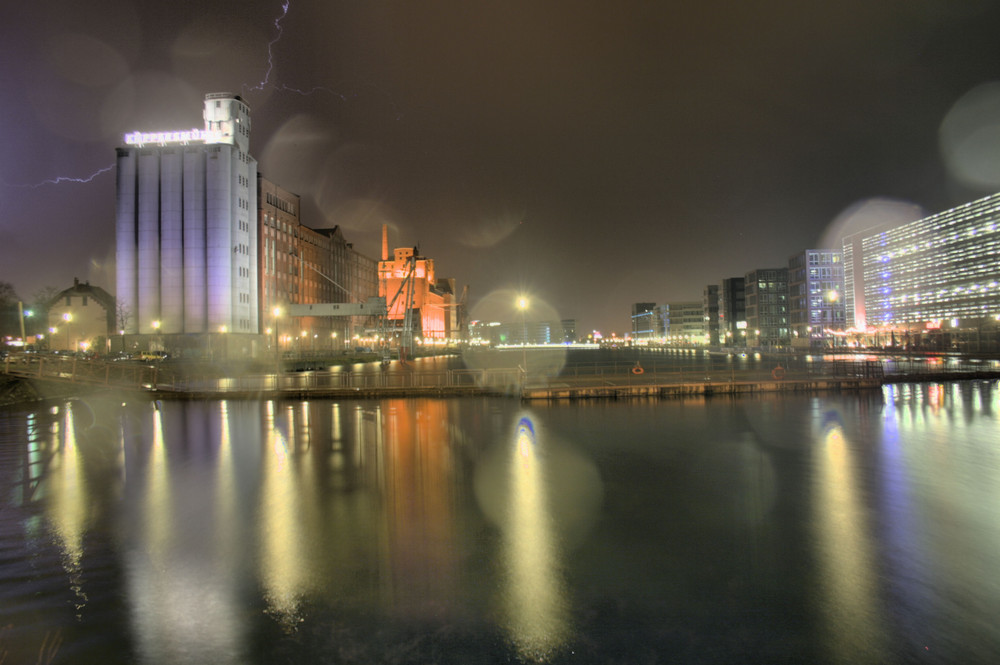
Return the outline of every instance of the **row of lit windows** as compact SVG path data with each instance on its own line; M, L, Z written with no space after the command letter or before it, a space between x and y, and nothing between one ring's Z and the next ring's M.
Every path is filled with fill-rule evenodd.
M996 221L1000 214L1000 194L863 239L866 307L870 320L888 322L917 322L942 318L987 316L994 310L1000 310L1000 289L997 282L997 257L1000 253L1000 236ZM847 274L849 304L852 300L853 275Z
M295 213L295 205L271 193L267 193L265 196L266 203L293 216Z
M832 250L831 251L817 252L808 252L808 262L809 266L822 264L841 263L841 252Z
M945 263L966 260L974 260L984 257L995 255L996 249L1000 244L1000 236L994 235L988 238L979 238L975 239L965 238L960 241L943 243L936 247L923 248L927 251L888 252L879 254L874 257L866 256L865 265L886 265L890 264L903 266L918 264L927 264L938 265Z

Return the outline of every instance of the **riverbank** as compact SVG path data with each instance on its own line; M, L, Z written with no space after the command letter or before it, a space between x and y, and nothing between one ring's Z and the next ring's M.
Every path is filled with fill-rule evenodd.
M833 392L877 389L884 384L998 379L1000 370L995 361L956 357L947 361L892 358L880 362L865 355L819 361L809 358L776 357L766 358L719 357L706 354L615 353L579 354L574 357L546 349L542 351L471 351L460 357L452 353L442 362L432 359L382 364L375 355L282 359L281 364L254 362L207 363L181 359L152 362L110 362L28 355L11 363L0 381L0 406L93 394L107 389L121 390L152 399L385 399L415 397L503 396L532 400L623 399L634 397L675 397L787 392ZM520 366L526 359L529 370L527 378Z
M0 373L0 407L26 403L32 403L46 400L77 396L83 393L88 393L94 390L95 388L84 385L21 378Z

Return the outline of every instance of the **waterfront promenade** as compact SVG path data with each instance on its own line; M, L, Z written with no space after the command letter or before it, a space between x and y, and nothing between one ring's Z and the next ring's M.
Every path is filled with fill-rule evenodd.
M432 396L440 397L497 395L532 400L614 399L638 397L675 397L787 392L819 392L875 389L886 383L905 381L929 381L1000 377L998 363L966 358L874 358L870 356L806 357L734 357L730 354L701 354L685 356L628 354L587 362L576 358L573 362L545 363L541 354L528 354L528 373L515 360L521 354L490 356L490 362L483 363L481 354L473 364L488 365L477 369L467 367L462 358L454 355L444 370L440 363L431 368L418 362L384 364L372 362L335 366L317 363L290 366L293 371L261 371L261 367L221 370L210 376L196 365L184 363L112 362L54 355L12 354L1 365L5 374L38 384L77 385L91 390L104 388L151 393L161 398L366 398ZM324 369L303 370L311 365Z

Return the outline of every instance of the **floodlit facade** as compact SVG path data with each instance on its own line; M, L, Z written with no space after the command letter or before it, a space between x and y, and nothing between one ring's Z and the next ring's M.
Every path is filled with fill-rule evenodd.
M124 332L148 334L259 333L256 212L257 162L249 153L250 123L249 107L239 96L227 93L214 93L205 96L203 112L204 128L181 131L134 132L125 135L125 145L117 149L116 218L116 294L119 304L129 315Z
M51 350L76 351L91 351L102 353L110 351L109 340L114 337L116 321L115 304L114 298L104 289L74 279L74 285L62 291L47 303L48 321L48 337L47 348Z
M382 259L378 264L379 286L379 295L385 298L388 310L387 320L397 328L403 327L408 307L412 309L411 327L413 334L428 339L444 339L458 335L458 330L452 330L449 323L453 320L447 311L456 306L450 284L438 284L433 259L418 255L416 247L396 248L390 259L388 249L387 227L383 226Z
M842 250L820 249L808 249L791 257L789 264L789 279L790 325L793 346L816 348L839 345L838 340L842 340L845 326L844 291L844 271L843 254Z
M339 229L313 229L302 223L300 197L258 174L256 161L250 154L250 109L239 96L217 92L205 96L202 130L127 133L118 153L116 238L118 314L123 314L123 340L138 348L163 349L186 355L241 356L275 352L275 341L284 350L319 353L346 348L357 338L374 336L377 323L369 316L288 318L287 305L362 302L378 294L377 262L356 252Z
M984 321L997 321L1000 309L1000 193L891 229L877 229L857 234L845 240L845 268L848 274L864 276L862 288L853 279L850 322L857 329L898 326L912 330L970 326L981 326Z

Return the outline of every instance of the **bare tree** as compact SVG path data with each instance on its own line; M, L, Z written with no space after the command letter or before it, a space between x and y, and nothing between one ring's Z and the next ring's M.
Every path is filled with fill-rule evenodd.
M20 299L15 290L13 285L8 282L0 282L0 307L7 307L16 304Z
M32 328L37 332L43 332L48 329L48 312L56 297L61 291L61 290L53 286L45 286L34 293L31 307L33 314L30 320Z
M20 300L14 289L13 285L7 282L0 282L0 336L10 335L15 336L19 336L19 322L17 304Z
M126 305L120 301L116 301L116 318L118 325L118 329L121 331L126 331L131 318L131 309Z
M44 286L33 294L33 306L35 309L47 311L52 302L61 290L56 287L48 285L50 286Z

